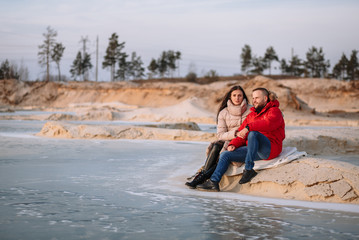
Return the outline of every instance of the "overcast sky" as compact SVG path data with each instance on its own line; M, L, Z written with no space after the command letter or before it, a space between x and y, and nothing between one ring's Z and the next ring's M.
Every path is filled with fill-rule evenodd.
M109 80L109 71L102 68L103 57L111 34L118 33L120 42L125 42L125 52L130 53L135 51L142 59L146 68L152 58L158 58L162 51L170 50L181 51L180 75L185 76L190 69L195 70L198 75L202 75L212 69L223 75L229 76L241 72L239 58L242 48L246 43L251 46L253 55L263 56L267 47L273 46L279 57L289 60L292 51L303 60L310 46L322 47L326 58L330 60L331 69L344 52L348 57L354 49L359 50L359 0L353 0L103 0L99 1L93 0L0 0L0 61L7 59L20 65L21 62L28 68L32 79L40 78L45 73L38 63L38 47L44 40L43 35L48 25L58 32L57 40L66 47L61 67L62 73L70 77L69 69L78 51L82 49L81 37L89 37L88 52L92 54L92 63L95 67L96 36L99 36L99 80ZM51 72L56 75L56 70L53 66ZM90 76L94 79L94 67Z

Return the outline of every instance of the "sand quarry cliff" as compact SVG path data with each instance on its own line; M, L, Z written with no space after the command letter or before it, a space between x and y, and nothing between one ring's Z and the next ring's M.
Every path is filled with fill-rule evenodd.
M224 190L247 194L303 200L349 203L359 204L359 167L348 163L329 160L322 156L359 156L359 83L325 79L283 79L275 80L260 76L245 80L234 80L220 81L208 84L200 84L185 82L172 83L163 81L119 82L114 83L80 82L21 82L13 80L0 80L0 109L3 113L0 120L47 120L42 129L37 135L43 137L93 139L91 138L112 139L154 139L184 141L215 141L216 133L200 131L198 124L215 124L216 112L221 99L230 87L239 84L245 89L249 99L254 88L265 87L277 94L286 124L286 138L283 145L293 147L310 154L285 165L260 171L257 176L251 183L241 186L237 183L239 176L225 178L221 184ZM37 110L46 111L45 114L23 115L9 113L19 110ZM206 156L203 152L203 159L198 159L197 166L202 165ZM101 121L107 124L95 124L86 121ZM115 121L126 121L128 124L119 124Z

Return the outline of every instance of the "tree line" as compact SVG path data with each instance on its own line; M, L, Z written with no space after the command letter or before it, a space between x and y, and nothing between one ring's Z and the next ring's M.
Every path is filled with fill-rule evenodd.
M268 47L263 56L259 56L253 55L251 47L247 44L245 44L240 55L241 68L242 74L263 74L264 70L268 70L271 76L273 63L278 62L281 74L302 77L321 77L334 78L342 80L355 80L359 79L359 65L357 57L358 50L353 50L349 58L344 53L339 61L335 64L330 74L330 61L325 59L324 52L322 48L313 47L309 48L306 54L306 59L301 59L296 55L292 55L288 62L285 58L280 59L272 46ZM110 70L111 81L120 81L138 79L145 77L145 68L140 56L134 51L129 55L124 50L125 46L125 42L119 42L118 35L114 32L110 37L104 58L102 62L102 68ZM50 81L50 64L55 63L57 70L57 80L61 81L65 78L61 77L60 64L65 50L65 46L56 40L57 32L49 26L43 34L44 39L42 44L38 46L38 62L45 71L44 81ZM175 70L179 68L179 62L182 55L180 51L167 50L162 52L158 58L152 58L147 68L149 78L162 77L173 77ZM91 54L88 53L85 45L88 38L82 38L83 48L77 52L70 69L71 78L74 80L88 80L89 71L93 68L91 61ZM10 63L6 60L0 64L0 79L5 79L12 78L24 80L28 77L28 70L22 66L19 68L14 64ZM211 70L208 74L216 75L215 70Z
M110 70L111 81L120 81L138 79L142 79L145 75L145 70L143 62L136 52L132 52L129 56L124 50L125 46L125 42L119 42L117 33L113 33L109 39L108 46L102 64L102 68ZM65 46L56 40L57 32L49 26L43 34L44 39L42 44L38 46L38 62L41 67L45 69L45 75L44 80L49 81L54 78L50 74L50 67L53 62L56 66L57 70L57 80L60 81L65 79L61 75L60 64L65 50ZM156 59L152 58L151 62L147 68L149 72L148 75L151 78L158 77L173 77L173 73L179 66L179 61L181 58L181 52L179 51L168 50L161 53L160 57ZM91 61L91 56L87 51L85 44L87 40L86 38L82 38L84 46L83 49L78 51L70 68L70 72L72 80L88 80L89 71L93 68ZM26 80L21 78L16 66L7 60L6 60L0 64L0 79L8 79L12 78Z
M120 81L136 79L140 79L144 77L145 68L143 67L143 63L140 56L137 56L136 52L132 52L131 55L127 54L124 50L125 46L125 42L119 42L117 33L113 33L109 39L108 46L106 50L106 54L102 63L102 68L110 70L111 81ZM60 67L60 62L64 52L65 48L61 43L56 42L57 32L48 27L47 32L42 35L45 37L43 44L39 46L39 63L46 68L46 81L49 81L50 76L49 71L50 62L55 62L58 69L58 80L61 80ZM177 68L176 61L180 59L181 53L170 50L168 51L163 51L159 59L155 60L153 58L148 68L152 77L157 75L164 76ZM84 44L83 50L79 50L70 68L71 77L75 80L88 80L88 72L93 66L91 62L91 56L87 51L85 45L86 39L82 39Z
M272 46L268 47L265 52L263 57L254 55L252 53L251 47L247 44L245 44L240 55L241 63L241 69L244 74L263 74L264 70L269 70L269 75L271 75L272 65L273 62L279 62L281 73L284 75L288 75L300 77L311 77L318 78L323 77L330 78L334 78L342 80L359 80L359 64L357 56L358 50L352 50L349 60L344 53L338 63L335 64L330 74L329 72L330 64L329 60L326 60L322 47L318 48L313 46L307 50L305 60L299 58L298 55L292 55L289 61L283 58L280 60L276 52Z
M140 56L137 56L136 52L132 52L130 60L127 60L128 54L123 50L125 46L125 42L119 42L117 33L113 33L109 39L109 44L106 50L106 54L102 63L103 68L110 68L111 77L111 81L122 80L136 79L140 79L145 76L145 70ZM147 69L149 70L149 77L154 77L158 75L162 77L168 76L175 71L178 67L177 62L181 57L181 53L178 51L169 50L167 51L163 51L158 59L152 59Z
M10 63L7 59L0 63L0 80L3 79L11 79L28 80L29 78L29 72L28 70L24 65L22 61L19 67L16 63Z

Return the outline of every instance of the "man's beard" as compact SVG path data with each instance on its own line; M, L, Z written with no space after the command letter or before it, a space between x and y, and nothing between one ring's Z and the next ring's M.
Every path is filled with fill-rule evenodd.
M266 105L266 103L259 105L255 108L255 111L257 114L261 112Z

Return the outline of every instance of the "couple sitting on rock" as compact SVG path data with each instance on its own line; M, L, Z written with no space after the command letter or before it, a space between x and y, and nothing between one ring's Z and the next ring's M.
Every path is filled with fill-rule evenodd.
M192 177L190 182L186 182L187 186L201 190L214 191L219 191L219 182L231 163L244 163L245 167L242 177L238 183L242 184L249 182L257 174L253 169L255 160L269 160L278 156L282 150L282 143L285 137L285 125L282 113L279 108L279 103L275 94L270 92L264 88L257 88L253 90L252 95L253 106L248 104L248 99L243 89L239 86L235 86L230 89L225 96L220 106L217 116L217 136L219 141L210 144L207 150L207 158L204 166Z

